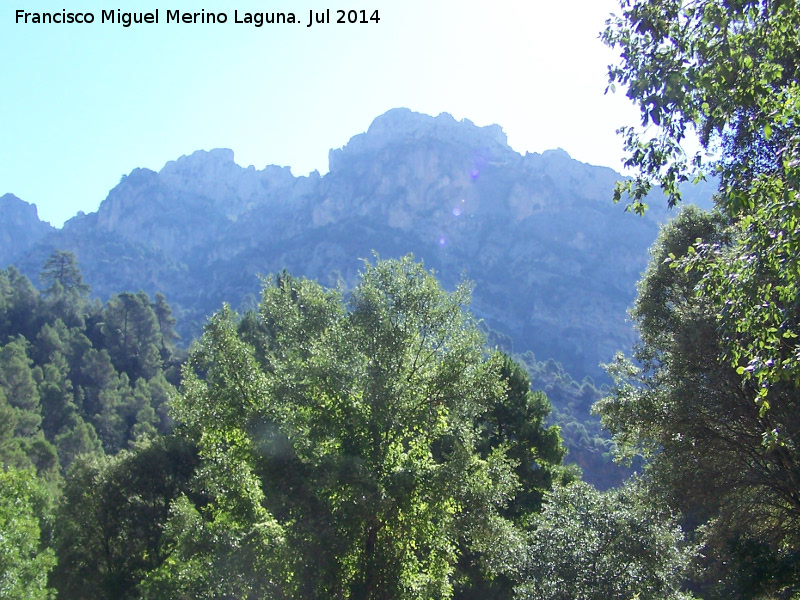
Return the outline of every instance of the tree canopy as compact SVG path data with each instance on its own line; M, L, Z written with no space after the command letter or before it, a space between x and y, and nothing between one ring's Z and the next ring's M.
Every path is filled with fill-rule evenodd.
M283 579L283 593L291 597L336 598L449 598L459 553L466 550L480 556L487 573L513 569L512 545L522 542L514 523L501 514L521 485L514 466L539 461L543 472L561 460L560 441L556 432L544 433L541 421L547 410L526 390L518 391L522 419L542 431L533 439L521 421L491 416L507 396L510 366L498 355L485 355L482 335L465 308L469 295L466 286L447 294L424 268L409 258L368 264L346 303L338 292L283 273L266 285L258 311L239 320L227 308L212 318L185 374L185 392L174 405L176 419L191 431L206 464L204 485L215 493L212 503L199 511L207 523L257 517L274 536L270 547L283 549L284 562L270 577L241 574L254 585L272 586ZM480 429L494 419L518 428L514 433L538 441L539 447L512 452L513 435L496 430L479 452Z
M560 464L565 452L558 427L547 424L551 404L542 392L532 392L528 373L507 355L487 349L481 328L468 311L469 286L446 292L430 272L410 257L366 264L358 284L347 294L284 273L265 281L261 303L241 317L226 307L212 317L184 367L181 391L175 390L177 355L171 310L162 295L115 293L105 305L57 282L51 293L39 293L13 267L0 272L0 462L0 521L6 515L0 585L36 597L65 597L255 599L262 598L437 598L510 600L559 588L557 573L533 564L547 538L547 520L536 515L556 511L562 497L592 496L581 511L565 508L570 534L595 535L586 523L604 523L605 499L579 486L548 497L551 488L573 484L579 473ZM624 582L653 582L646 547L655 542L671 583L685 551L673 523L652 512L638 511L647 527L626 539L624 548L638 556L626 568L641 574ZM619 557L603 546L597 553L607 567ZM585 594L605 593L603 587L582 579ZM577 553L559 563L567 570L581 563ZM606 517L623 527L627 512Z
M55 250L46 260L40 273L40 280L48 286L44 292L50 294L60 291L61 293L74 291L82 295L88 294L90 290L89 286L83 282L83 278L75 254L69 251Z
M526 552L523 583L518 587L517 598L527 600L592 600L648 598L654 600L689 600L694 597L681 590L695 549L684 541L683 532L674 517L651 501L645 487L634 481L604 494L584 483L555 487L547 496L544 510L537 518L537 528L531 533Z
M612 431L618 447L627 457L639 452L649 459L654 488L695 527L702 523L707 572L697 577L723 597L734 590L748 598L769 590L798 589L796 561L800 527L800 455L794 443L779 443L769 433L778 430L782 439L793 441L800 437L797 387L787 382L772 384L764 398L771 410L763 411L754 401L754 381L743 380L726 358L727 340L719 328L714 301L694 291L703 274L697 269L675 269L672 264L687 254L697 238L724 244L731 231L720 214L708 214L689 206L663 229L643 279L632 315L643 339L630 363L620 357L610 368L618 383L611 396L596 404L604 425ZM747 544L758 549L758 560L743 549Z
M736 228L731 244L697 243L683 264L698 265L704 276L697 290L712 299L725 339L725 355L743 379L755 380L755 398L762 410L768 410L767 389L780 382L800 383L800 323L796 309L800 291L800 226L800 146L796 133L800 110L800 6L792 0L655 0L622 0L622 14L610 20L602 38L610 46L620 50L620 63L609 68L610 86L623 85L642 113L641 127L622 127L628 157L625 165L638 171L635 178L618 184L616 200L628 193L633 210L644 211L644 199L654 182L661 185L673 205L680 197L679 185L694 177L715 176L721 181L717 202ZM701 150L690 157L685 149L691 133L700 141ZM776 442L783 444L797 443L784 437L778 428Z
M41 525L46 518L49 499L46 491L32 472L13 469L0 470L0 599L47 600L54 597L54 590L48 587L47 575L55 563L54 552L43 543Z

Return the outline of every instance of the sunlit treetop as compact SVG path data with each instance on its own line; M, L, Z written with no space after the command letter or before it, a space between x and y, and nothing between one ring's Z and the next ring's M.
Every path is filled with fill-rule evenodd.
M704 175L719 175L726 208L733 212L752 207L757 200L751 189L762 174L796 182L798 146L793 134L800 109L798 86L800 47L800 9L794 0L654 0L620 0L621 15L612 15L601 38L607 45L620 51L620 62L609 67L609 88L624 87L628 96L640 109L641 125L621 127L627 158L625 164L636 171L636 178L620 184L615 193L616 201L629 194L632 209L639 213L645 210L644 198L654 184L662 185L671 206L681 199L678 185ZM685 148L694 135L703 148L691 156Z
M800 7L795 0L697 0L689 2L676 0L621 0L622 15L611 17L602 36L606 44L620 51L620 62L609 67L609 86L623 85L629 98L640 108L641 126L622 128L628 167L635 170L635 178L617 184L615 199L629 198L629 208L638 213L646 211L645 196L655 184L661 185L671 206L680 200L680 184L713 174L721 182L716 202L731 221L731 243L711 244L699 239L675 265L704 273L695 292L713 300L728 360L744 379L758 383L757 401L763 411L770 409L766 400L769 387L779 382L800 385L800 323L795 306L800 295L800 141L796 133L800 115ZM684 149L694 134L703 148L691 157Z

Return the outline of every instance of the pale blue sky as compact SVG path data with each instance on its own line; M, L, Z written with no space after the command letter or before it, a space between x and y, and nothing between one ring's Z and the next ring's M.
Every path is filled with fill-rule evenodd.
M340 147L388 109L401 106L432 115L445 112L480 125L501 124L514 150L536 152L561 146L578 160L620 169L621 142L614 132L619 125L636 123L636 112L622 94L604 96L606 66L615 56L597 40L605 20L617 7L615 0L446 0L366 0L350 2L310 0L258 0L189 2L181 0L33 0L14 2L3 0L0 15L0 195L9 191L38 206L40 217L58 226L78 211L93 212L122 175L139 166L159 170L166 162L199 149L232 148L240 166L289 165L295 175L327 171L328 149ZM16 25L15 9L30 11L91 11L97 16L94 25ZM378 9L381 22L367 25L332 24L307 27L309 9ZM303 24L254 26L232 23L234 11L293 11ZM102 8L160 12L160 24L129 27L99 22ZM225 11L230 18L226 25L165 24L167 9Z

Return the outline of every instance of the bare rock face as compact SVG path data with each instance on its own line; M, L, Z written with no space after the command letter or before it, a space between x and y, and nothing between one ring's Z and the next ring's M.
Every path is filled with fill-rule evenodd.
M39 219L36 206L28 203L12 194L8 193L0 197L0 265L10 264L36 244L39 240L55 229L50 224Z
M396 257L413 252L451 288L465 276L474 282L472 311L510 339L516 352L531 350L541 359L556 358L575 376L602 376L599 363L609 361L615 351L629 347L635 336L625 317L634 296L636 283L648 260L647 249L656 237L659 222L667 218L663 202L654 199L646 218L635 217L609 201L618 173L578 162L562 150L522 155L510 149L500 126L479 127L446 114L433 117L397 108L375 119L367 132L354 136L344 148L331 150L329 174L295 178L287 167L244 168L236 164L231 150L199 151L169 163L159 172L136 168L113 189L96 213L73 218L59 231L36 229L37 241L13 256L8 250L15 242L1 238L2 264L17 260L25 272L34 276L53 247L77 252L86 279L101 298L122 290L164 291L180 316L184 340L197 334L206 316L226 301L235 306L255 299L260 285L257 275L288 271L346 288L355 281L363 259ZM20 214L35 215L35 207L19 207Z
M175 192L210 199L214 209L227 218L234 221L242 214L260 205L276 201L276 197L292 187L296 183L289 167L269 166L259 172L252 166L244 169L235 163L233 151L226 149L217 149L206 152L198 151L189 156L184 156L175 161L168 162L159 173L159 179L166 187Z

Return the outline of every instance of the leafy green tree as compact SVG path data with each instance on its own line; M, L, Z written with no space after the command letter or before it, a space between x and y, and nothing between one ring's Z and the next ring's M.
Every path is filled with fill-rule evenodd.
M55 558L52 550L45 547L41 534L41 522L46 516L49 500L45 488L39 484L32 472L12 469L0 469L0 600L46 600L54 597L54 593L48 586L48 574L55 564Z
M52 360L43 365L41 379L38 383L42 412L42 431L48 442L54 445L57 452L62 474L66 472L76 456L80 454L101 452L101 444L93 427L85 421L74 401L73 386L68 377L68 366L63 356L57 352L52 355Z
M731 245L699 244L685 264L696 264L704 276L697 291L711 299L725 338L725 355L743 379L756 382L751 388L762 410L770 410L766 397L770 386L785 382L800 385L800 320L795 306L800 295L800 239L796 234L800 217L800 138L796 135L800 114L800 4L782 0L693 1L661 0L623 0L621 15L611 19L602 37L608 45L621 50L620 63L609 68L610 85L621 84L641 110L642 128L623 128L628 166L638 170L636 178L619 184L615 197L629 193L634 210L644 211L644 196L657 181L664 188L672 205L680 197L678 185L696 175L710 174L720 178L720 193L716 201L734 223L736 234ZM687 135L694 132L703 150L690 158L684 150ZM793 444L778 428L776 443Z
M214 491L215 500L200 515L211 524L227 514L239 524L248 512L268 524L271 515L285 535L285 562L292 577L284 592L294 598L446 598L452 594L452 577L460 547L485 554L494 569L512 569L516 554L509 549L521 539L513 525L498 512L512 499L519 483L503 444L483 456L477 450L479 416L505 397L507 386L500 373L503 360L483 355L482 335L464 308L470 295L464 286L448 295L430 274L409 258L368 265L346 306L338 293L322 289L318 284L282 275L265 287L258 313L240 321L227 309L213 317L185 375L185 392L174 403L176 418L196 438L208 477L204 487ZM280 530L270 524L279 545ZM280 581L280 570L269 580Z
M552 486L554 481L567 482L578 478L577 472L560 466L565 450L561 443L558 426L546 427L544 423L552 408L544 392L532 392L528 375L522 366L506 355L502 355L499 375L506 385L506 393L490 401L488 409L477 418L478 440L476 447L482 458L487 459L495 452L501 451L514 463L514 470L519 486L513 498L500 510L500 514L512 521L522 530L530 529L541 507L542 497ZM481 553L462 550L455 575L456 583L454 597L461 600L488 598L498 600L514 597L514 572L494 572L487 568L487 558Z
M102 444L93 426L78 415L74 415L70 423L57 434L53 443L56 447L62 474L67 472L76 458L82 455L99 455L103 453Z
M631 484L602 494L584 482L567 486L558 486L547 495L544 509L529 540L525 568L526 581L518 587L518 598L526 600L563 600L652 599L687 600L692 597L680 590L695 549L684 542L683 533L675 520L654 510L640 486Z
M478 449L485 458L494 450L504 448L508 457L516 463L515 471L521 487L503 513L521 524L539 511L543 494L551 488L553 481L565 475L569 479L575 478L575 474L565 474L561 465L565 452L557 426L545 426L545 422L551 411L551 406L544 392L531 392L530 378L523 367L508 356L503 354L500 375L508 390L503 396L492 401L487 412L482 415L480 422L481 429Z
M156 419L152 423L157 429L159 434L165 434L172 431L173 425L172 416L170 412L170 400L173 396L176 390L167 380L163 373L159 373L147 382L149 388L150 406L154 412Z
M165 295L159 292L156 292L152 306L156 316L160 338L160 348L162 360L166 361L174 351L174 344L181 337L177 335L174 329L177 320L172 314L172 309L166 301Z
M126 447L141 437L148 437L155 434L160 425L160 420L152 404L151 392L155 390L158 395L158 402L164 402L164 379L153 379L154 385L150 385L142 378L135 381L132 386L126 373L117 374L106 350L98 351L90 347L83 356L80 372L81 387L78 395L81 401L81 415L86 422L94 426L105 450L110 453L114 453Z
M796 443L800 438L800 416L797 385L781 381L770 386L763 401L771 406L766 412L753 401L755 381L743 380L726 358L727 339L720 329L714 301L694 291L703 274L696 269L673 268L692 249L697 237L723 245L729 242L729 229L724 218L688 207L663 229L642 282L632 315L643 340L631 363L620 357L610 369L618 383L612 394L596 406L623 455L643 454L650 462L652 479L670 501L695 526L707 544L705 567L709 574L697 576L710 592L724 599L736 587L735 597L752 598L786 589L800 590L795 548L800 544L800 455ZM747 547L758 551L759 560L743 551Z
M99 391L100 409L93 420L106 452L115 453L138 440L156 435L159 420L151 405L150 388L144 379L139 378L132 387L126 374L122 373L115 381Z
M3 390L10 406L16 410L17 416L16 420L17 424L16 435L23 437L30 437L39 430L41 423L40 400L32 368L32 361L27 357L28 341L20 337L0 348L0 386Z
M45 363L42 368L41 380L37 383L42 412L42 429L47 439L52 441L71 421L77 413L77 408L73 401L72 385L68 378L68 366L64 357L58 352L51 354L51 360Z
M11 406L7 402L4 391L0 387L0 464L4 467L12 466L16 468L26 469L32 466L29 458L24 450L23 440L15 435L17 428L17 411Z
M260 495L253 487L249 505L238 503L236 507L216 503L201 509L185 495L173 502L164 533L169 555L158 568L146 573L138 589L143 599L179 598L211 600L222 598L257 600L264 598L288 600L297 596L287 595L287 588L292 576L284 559L288 553L284 531L274 518L258 505Z
M4 435L5 439L1 442L3 466L9 465L24 469L34 467L37 473L50 479L57 476L57 457L55 448L45 438L41 429L42 417L36 378L41 377L41 371L37 367L32 368L32 362L27 355L28 344L24 337L19 337L0 348L0 411L6 419Z
M61 502L56 514L55 547L58 562L50 580L62 598L139 598L137 586L148 573L159 568L170 554L165 532L172 502L186 492L197 463L196 449L178 437L165 436L138 446L132 451L122 451L113 457L81 456L76 459L66 479Z

